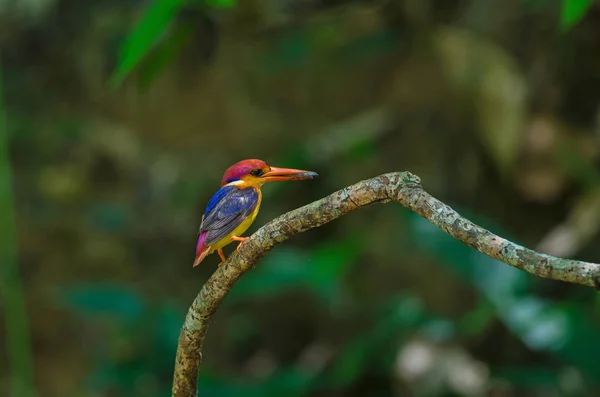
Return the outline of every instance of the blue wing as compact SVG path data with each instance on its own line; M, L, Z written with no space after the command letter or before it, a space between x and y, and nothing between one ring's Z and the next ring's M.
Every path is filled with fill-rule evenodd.
M220 240L232 232L255 210L260 198L258 191L253 188L247 188L241 189L234 186L224 186L211 198L205 212L199 233L207 232L204 246L209 246Z
M205 210L204 216L206 217L224 197L233 192L240 189L234 186L228 185L222 187L213 195L208 204Z

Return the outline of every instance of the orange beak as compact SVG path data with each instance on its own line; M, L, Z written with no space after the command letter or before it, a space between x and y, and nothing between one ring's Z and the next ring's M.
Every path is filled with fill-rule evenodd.
M270 167L270 171L263 174L259 178L266 182L276 181L280 181L299 180L312 179L318 176L318 174L314 172L310 171L294 169L273 167Z

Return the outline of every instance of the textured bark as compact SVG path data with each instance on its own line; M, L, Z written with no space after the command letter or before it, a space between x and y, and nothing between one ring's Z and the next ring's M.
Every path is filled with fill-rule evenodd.
M541 254L511 242L494 234L462 217L455 211L423 190L418 177L408 172L395 172L376 177L345 188L317 201L278 217L261 228L242 244L239 252L234 252L223 265L206 282L190 308L180 334L176 359L172 395L178 397L194 397L197 392L197 374L201 359L202 346L211 317L225 296L244 272L256 265L263 256L276 245L299 233L325 224L345 214L372 203L395 201L417 213L451 236L480 251L507 264L537 276L598 288L600 277L600 265Z

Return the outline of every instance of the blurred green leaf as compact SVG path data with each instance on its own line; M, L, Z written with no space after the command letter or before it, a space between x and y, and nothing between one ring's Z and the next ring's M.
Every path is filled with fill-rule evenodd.
M140 68L140 75L139 77L142 88L146 88L154 81L158 74L168 66L170 62L178 56L190 39L194 30L194 26L190 23L180 23L169 36L167 39L157 45L155 49L148 54L147 58L142 64Z
M315 377L314 373L293 368L289 368L287 369L281 369L274 373L267 381L261 383L256 393L256 397L261 397L265 396L274 397L286 396L293 397L299 397L306 396Z
M384 350L393 356L397 353L396 349L389 349L390 345L399 343L401 333L410 331L418 325L422 325L427 316L419 299L413 295L401 295L390 299L385 303L382 317L376 323L373 329L365 334L357 336L354 340L347 344L335 360L328 375L328 386L335 388L343 388L353 383L372 365L375 359L390 362L394 361L380 355L384 346L388 347Z
M496 309L492 303L484 297L480 297L477 305L475 309L466 314L463 318L460 319L459 326L460 330L459 331L462 335L469 336L474 336L482 334L485 330L496 318Z
M573 138L570 135L560 136L560 143L556 145L556 154L558 162L562 170L572 179L577 182L586 190L596 190L600 184L600 173L592 160L581 155L581 150L577 147Z
M159 311L157 317L157 331L158 342L164 346L164 350L168 351L174 354L177 348L180 331L186 315L186 311L177 306L165 303Z
M87 379L87 388L97 393L118 390L122 395L151 397L168 394L168 390L164 388L163 379L169 379L172 375L172 361L164 359L175 355L180 328L186 311L168 302L157 307L149 306L135 293L118 286L96 284L67 288L62 297L68 306L84 315L95 317L107 316L115 326L109 328L100 343L87 347L95 353L94 369Z
M397 31L389 29L382 29L369 35L364 35L348 42L341 46L334 52L335 56L342 60L346 64L350 65L374 59L388 53L398 50L400 43L400 37Z
M78 311L83 314L95 316L103 314L113 316L121 321L132 322L142 315L145 309L145 305L140 296L133 292L125 288L119 286L95 284L91 285L64 288L61 292L62 297L66 305L72 309Z
M552 354L577 367L594 378L600 378L600 367L593 363L600 354L600 346L597 342L597 336L600 332L599 328L581 306L578 302L561 301L560 306L553 302L539 298L528 291L528 286L535 277L487 256L454 239L414 213L403 211L404 216L408 218L416 247L429 255L437 256L440 260L440 264L452 268L460 276L480 291L487 300L493 304L498 318L533 351L538 351ZM486 228L510 239L509 235L496 226L490 227L488 222L468 213L469 218ZM490 315L486 313L483 319Z
M260 333L256 318L251 314L247 312L237 312L229 315L228 321L227 334L227 340L230 345L235 345L239 343L242 343Z
M237 5L237 0L206 0L206 4L212 7L217 8L231 8Z
M560 385L559 371L555 369L536 367L519 367L515 368L507 367L499 368L493 371L493 376L496 378L506 379L513 385L523 387L537 387L541 386L552 387L555 391Z
M347 269L353 264L363 248L360 238L347 237L345 240L328 243L321 245L311 252L310 269L310 276L309 281L312 286L324 300L330 302L334 299L339 297L339 291L335 286L340 286Z
M119 60L118 65L110 80L110 85L114 88L118 87L133 70L157 41L171 22L186 0L155 0L148 8L142 18L137 24L126 40L122 47Z
M511 300L525 293L530 279L526 273L487 256L455 239L415 213L402 211L402 216L408 223L415 247L441 259L441 264L451 268L459 276L481 289L491 300L495 304ZM464 215L476 223L489 230L493 230L502 236L507 235L499 226L472 213L465 213Z
M222 379L206 373L201 372L198 380L198 395L226 397L235 397L239 396L250 397L278 397L282 396L291 397L300 397L307 396L311 385L314 381L316 374L296 369L292 367L280 368L266 379L253 382L232 382L229 378Z
M564 343L559 346L557 353L566 361L576 365L593 379L596 385L600 385L600 370L597 359L600 355L600 345L598 342L598 337L600 330L596 322L592 320L591 311L579 302L566 301L549 309L550 313L549 320L553 320L554 317L559 317L560 321L564 322L566 330ZM553 325L551 323L546 326Z
M502 175L506 176L513 172L519 152L527 115L527 99L529 87L517 61L511 53L491 40L468 29L453 27L443 27L436 32L434 43L440 62L449 82L460 92L468 95L472 100L477 113L477 119L482 141Z
M28 315L21 278L19 272L17 232L15 222L15 204L13 196L13 182L8 133L3 98L3 76L0 72L0 296L2 297L6 330L7 356L11 368L12 390L12 395L27 397L37 395L34 386L34 377Z
M305 286L309 284L310 273L309 266L309 260L310 256L305 252L292 248L281 246L271 251L256 268L249 272L240 279L234 288L230 291L225 299L225 304L249 297L257 298L269 296L279 293L293 287Z
M593 0L562 0L562 3L560 25L562 30L565 31L569 29L578 23L585 15L593 3Z
M271 296L287 291L291 288L306 288L317 294L320 298L329 303L340 296L338 289L346 270L353 264L356 257L362 248L360 241L354 238L347 238L347 240L327 242L308 252L284 246L278 247L269 253L255 269L244 276L229 293L225 302L230 303L249 297L257 298Z
M365 140L356 143L347 149L349 154L355 161L372 159L376 157L377 153L377 147L374 140Z
M331 377L328 381L332 387L339 388L345 387L355 381L369 364L368 357L372 350L370 344L370 340L366 337L357 338L357 339L344 348L343 352L336 361L331 373Z
M321 28L329 29L328 25L323 26L315 25L308 27L302 25L286 34L273 37L273 44L270 51L264 53L259 62L257 72L263 76L284 73L292 69L304 66L313 60L316 48L320 40L319 33ZM396 32L387 29L383 29L368 35L341 41L335 44L327 51L340 67L349 67L361 62L370 61L398 49L399 37ZM317 22L330 25L331 19L326 22Z
M91 219L90 220L94 227L103 230L111 232L122 232L126 227L130 221L130 213L128 209L117 203L104 202L100 202L91 210L89 215Z

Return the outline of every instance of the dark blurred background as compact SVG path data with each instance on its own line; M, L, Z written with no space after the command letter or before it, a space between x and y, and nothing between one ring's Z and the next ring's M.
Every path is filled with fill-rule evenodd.
M213 254L198 268L191 268L201 214L227 166L246 158L259 158L277 166L310 169L321 174L315 181L266 185L262 209L250 232L277 216L355 182L386 172L408 170L420 176L425 189L475 222L511 240L546 253L600 262L600 106L600 7L590 0L308 0L246 1L212 0L206 5L161 0L148 18L148 3L140 0L0 0L0 42L5 130L0 132L9 149L2 157L4 198L14 195L14 209L7 198L1 207L4 291L1 304L0 396L23 397L27 391L12 392L14 384L32 382L38 396L168 396L170 390L177 339L187 308L220 259ZM374 205L292 239L275 249L237 284L213 318L205 343L199 383L200 396L320 397L453 396L600 396L600 301L595 290L536 278L489 258L447 236L426 221L396 204ZM26 317L19 299L24 294Z

